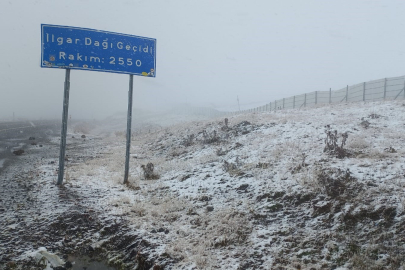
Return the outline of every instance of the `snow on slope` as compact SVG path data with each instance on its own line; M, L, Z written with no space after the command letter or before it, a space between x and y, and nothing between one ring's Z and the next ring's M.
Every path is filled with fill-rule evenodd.
M222 119L176 125L154 133L140 135L132 140L131 186L120 192L112 192L110 187L116 186L122 179L124 139L109 148L111 155L71 168L71 185L87 184L90 189L93 184L106 189L105 197L97 203L105 206L109 214L120 216L129 221L130 226L154 246L144 249L145 257L169 268L178 269L278 269L334 269L338 267L360 269L366 267L398 269L405 264L405 225L404 210L405 204L404 149L405 109L403 102L344 104L306 109L259 113L230 117L228 128ZM347 133L349 138L343 147L346 157L338 159L334 153L324 152L326 135L325 130L337 130L338 138L337 145L342 144L340 134ZM159 180L144 180L141 166L150 162L154 164L154 172L160 176Z
M156 132L139 134L133 138L130 165L130 185L122 185L125 150L125 136L104 138L86 147L86 140L70 152L66 170L68 174L64 192L74 191L76 204L88 205L104 223L112 223L89 238L78 241L70 240L79 248L90 243L93 249L100 248L112 263L131 268L137 265L149 268L158 265L167 269L401 269L405 266L405 170L404 166L405 156L404 136L405 124L405 107L403 102L387 102L342 104L295 110L255 113L229 117L229 125L225 126L224 119L184 123L168 127ZM325 152L327 130L337 133L335 148ZM146 180L141 166L154 163L154 173L160 179ZM114 224L124 224L126 229L118 230L117 237L107 234ZM342 148L342 133L349 135ZM93 158L82 159L83 152Z

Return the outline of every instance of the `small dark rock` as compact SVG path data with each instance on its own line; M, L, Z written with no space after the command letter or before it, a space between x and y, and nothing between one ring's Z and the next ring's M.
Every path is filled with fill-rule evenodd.
M211 200L212 198L206 195L204 195L200 197L199 200L199 201L206 202Z
M165 229L164 233L167 234L169 233L169 230L167 229Z
M247 184L243 184L236 189L238 190L246 190L247 189L249 185Z
M192 176L192 174L189 174L185 175L180 178L180 182L182 182L186 180Z
M29 137L29 140L35 140L35 137Z
M208 211L206 212L211 212L215 209L214 208L213 206L207 206L206 210Z
M43 145L39 145L39 147L43 147Z
M164 232L166 230L164 228L160 228L159 227L158 232Z
M366 119L364 122L363 120L360 124L363 128L367 129L370 125L370 121L369 123Z
M86 138L86 136L85 135L81 135L81 138Z
M150 232L152 233L156 233L158 232L154 229Z
M394 148L390 146L389 148L385 148L384 151L390 153L397 153L396 149L394 149Z
M22 155L24 152L24 150L20 149L18 150L13 151L13 154L18 155Z
M68 260L65 264L65 267L68 269L73 267L73 264L69 261Z

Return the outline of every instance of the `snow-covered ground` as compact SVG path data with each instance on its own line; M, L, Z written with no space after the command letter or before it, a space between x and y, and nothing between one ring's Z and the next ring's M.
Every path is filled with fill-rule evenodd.
M183 123L136 135L132 139L129 185L122 185L125 154L125 132L110 133L109 138L89 134L84 140L71 132L68 142L65 185L59 191L61 210L48 209L53 215L47 220L59 232L52 234L53 243L47 249L62 256L70 252L104 256L110 263L124 268L153 269L405 269L405 145L405 103L397 101L367 103L354 103L315 107L298 110L284 110L240 115L229 117L227 126L224 118ZM57 164L44 160L34 168L47 177L42 177L43 186L51 186L56 177L54 172ZM18 261L25 261L40 247L24 245L18 258L6 257ZM68 217L73 219L61 234L58 229L63 223L57 221ZM141 166L153 163L153 173L146 175ZM48 188L41 191L45 194L55 194L56 189Z

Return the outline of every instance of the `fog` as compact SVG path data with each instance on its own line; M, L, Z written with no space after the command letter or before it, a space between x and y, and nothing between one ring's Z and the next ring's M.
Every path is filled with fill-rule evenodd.
M157 55L156 78L134 76L134 109L156 110L184 104L195 106L206 106L224 110L238 110L238 98L242 108L252 108L277 99L307 92L342 88L346 85L380 78L404 75L405 56L404 22L405 2L397 0L376 1L352 0L327 1L321 0L256 0L252 1L230 0L211 0L197 1L175 0L153 1L117 0L113 1L93 0L74 0L66 1L44 0L0 0L1 59L0 64L0 119L10 119L14 113L18 118L61 118L65 70L40 68L41 24L51 24L90 28L153 38L157 39ZM126 112L129 75L90 71L72 70L69 114L74 118L101 119L118 112Z

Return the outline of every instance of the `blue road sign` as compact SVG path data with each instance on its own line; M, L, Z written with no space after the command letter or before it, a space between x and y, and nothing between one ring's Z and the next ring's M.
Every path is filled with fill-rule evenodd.
M65 68L129 74L153 77L156 77L156 39L84 28L65 26L41 24L41 67L48 68Z

